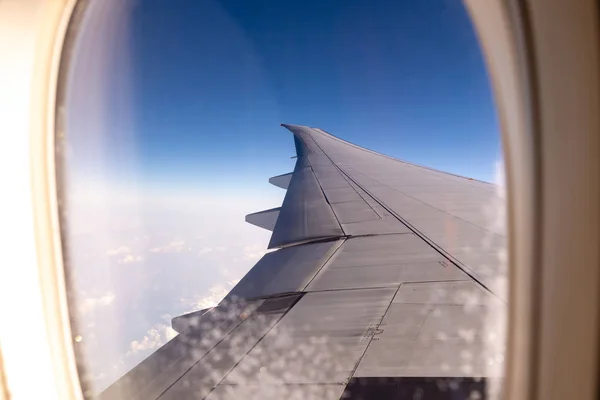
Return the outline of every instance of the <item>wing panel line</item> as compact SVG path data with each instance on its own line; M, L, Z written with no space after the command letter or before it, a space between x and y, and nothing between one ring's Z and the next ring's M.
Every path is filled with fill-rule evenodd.
M231 371L233 371L258 344L268 335L270 331L274 329L278 324L290 311L299 301L303 296L303 292L281 315L273 325L255 342L245 354L241 357L217 383L213 385L213 386L209 392L204 398L209 397L216 387L223 383Z
M393 215L410 230L428 244L439 253L446 258L488 292L505 303L507 302L498 296L485 284L478 278L474 274L468 267L447 252L421 232L415 227L399 215L365 188L363 187L351 177L333 161L329 155L323 150L319 144L315 142L316 144L323 153L335 166L341 174L345 176L370 196L385 209Z
M321 133L329 136L333 139L342 143L373 154L379 156L404 164L430 171L446 175L480 183L488 185L493 185L493 183L488 182L473 178L467 177L441 170L409 162L404 160L398 159L393 157L355 144L347 141L336 136L320 128L310 128Z
M337 246L331 254L323 264L316 272L305 286L304 285L303 291L304 291L309 287L312 282L319 274L329 263L330 262L346 240L347 240L347 237L342 237L338 242Z
M347 384L351 381L355 374L358 368L366 354L370 346L373 341L374 337L390 309L394 299L398 293L402 284L400 284L396 289L392 298L381 318L373 328L373 333L369 339L369 341L365 347L364 351L359 358L356 364L352 370L349 378Z

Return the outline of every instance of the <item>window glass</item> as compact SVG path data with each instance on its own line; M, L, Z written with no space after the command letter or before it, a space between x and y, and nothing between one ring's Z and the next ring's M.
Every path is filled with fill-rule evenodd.
M267 252L281 253L260 276L296 277L306 273L304 287L274 285L275 291L308 293L286 311L286 317L320 292L394 288L380 312L355 299L356 317L373 311L355 336L363 340L344 383L371 367L370 377L423 379L418 386L432 377L467 378L469 396L502 376L506 299L503 167L498 123L482 55L473 27L462 4L457 1L278 1L90 0L78 8L78 29L73 31L71 55L62 65L65 76L57 142L59 168L61 219L75 343L85 395L99 394L179 334L172 326L172 318L216 306ZM333 225L343 233L305 240L320 242L347 241L338 248L315 248L294 259L288 249L267 249L272 232L244 222L247 214L282 206L280 218L291 196L312 198L295 202L304 219L271 220L277 230L309 230L334 216ZM296 179L295 193L269 184L268 178L298 170L294 138L281 122L323 129L304 139L313 154L307 165L322 194L313 194L310 184ZM333 262L362 255L366 258L353 267L334 276ZM382 243L351 254L352 239ZM301 267L321 253L324 261L311 275ZM412 351L421 351L398 364L390 361L390 354ZM332 138L328 134L387 156L360 150ZM227 379L229 369L210 386L206 395ZM336 397L337 386L331 393L313 392L314 398ZM324 217L316 212L321 200L329 208ZM313 327L319 317L317 312L304 322ZM306 246L287 237L286 247ZM320 383L345 386L335 378ZM377 351L377 341L389 340L382 350ZM402 234L414 237L415 242L403 242ZM194 361L211 367L208 358Z

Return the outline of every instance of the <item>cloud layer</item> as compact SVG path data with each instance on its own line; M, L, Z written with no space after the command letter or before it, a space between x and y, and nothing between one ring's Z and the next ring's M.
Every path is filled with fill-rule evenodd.
M265 252L271 232L244 223L244 215L280 204L284 191L270 199L261 197L245 197L243 193L229 197L203 195L159 196L146 197L120 193L112 198L104 193L71 197L69 251L75 285L79 333L90 373L87 378L91 381L95 392L99 392L177 334L169 327L172 316L211 307L217 304L259 259Z

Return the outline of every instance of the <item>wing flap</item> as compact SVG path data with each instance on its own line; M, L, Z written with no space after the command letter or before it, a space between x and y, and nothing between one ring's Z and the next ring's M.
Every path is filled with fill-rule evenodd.
M269 181L273 185L283 189L288 189L291 179L293 172L276 176L270 178Z
M224 299L222 303L234 302L242 300L270 296L282 293L303 291L318 272L339 248L343 240L321 242L289 247L265 254L231 291Z
M272 209L262 211L246 215L245 221L249 223L267 230L272 231L274 230L281 208L277 207Z
M342 291L318 292L306 294L282 319L277 325L227 376L223 383L240 385L285 384L327 384L347 382L351 376L369 342L369 328L381 320L396 291L394 288Z

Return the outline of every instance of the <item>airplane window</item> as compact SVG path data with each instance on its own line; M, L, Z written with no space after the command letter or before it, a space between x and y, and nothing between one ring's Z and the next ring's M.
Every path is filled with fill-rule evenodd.
M57 150L61 224L75 346L82 385L87 398L305 398L309 399L408 398L496 398L502 383L507 293L503 162L497 117L481 51L465 8L459 1L437 0L426 2L393 1L147 0L91 0L78 4L70 37L70 56L62 62L62 102L58 117Z

